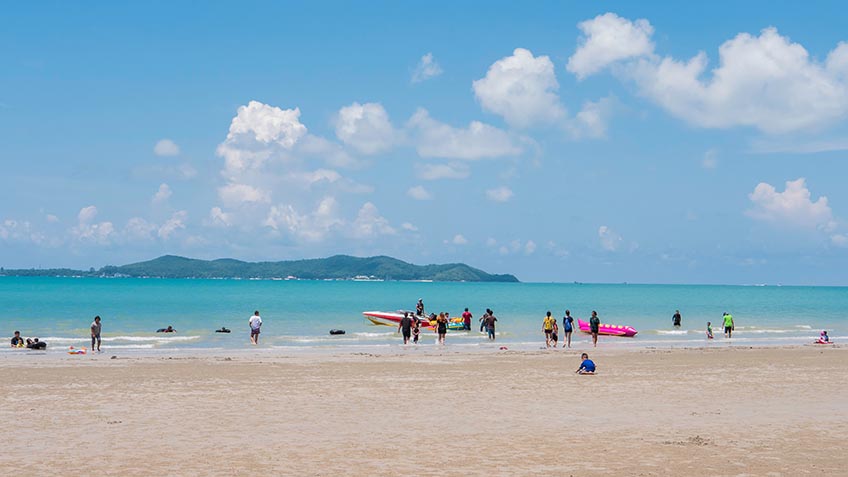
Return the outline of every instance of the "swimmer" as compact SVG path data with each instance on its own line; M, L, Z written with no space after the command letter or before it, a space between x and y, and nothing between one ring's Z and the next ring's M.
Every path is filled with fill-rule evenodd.
M11 340L11 347L23 347L24 343L23 339L20 335L20 331L15 331L14 334L13 338Z
M230 333L231 331L231 330L227 328L222 326L220 329L214 331L217 333Z
M162 333L169 333L178 332L173 327L169 325L167 328L161 328L157 330L157 332Z
M594 361L590 360L587 353L582 353L581 358L582 361L580 366L576 372L578 374L591 375L595 374L596 367Z

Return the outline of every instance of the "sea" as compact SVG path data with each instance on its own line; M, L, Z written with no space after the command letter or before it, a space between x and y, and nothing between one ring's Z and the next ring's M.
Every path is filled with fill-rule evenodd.
M472 331L449 331L444 349L466 351L497 349L537 349L545 344L541 321L548 310L560 320L567 308L575 318L587 319L595 309L604 323L628 325L639 330L635 338L601 337L599 346L613 348L674 348L716 346L762 346L810 344L825 329L836 343L848 339L848 287L669 285L555 283L466 283L371 281L241 280L129 278L1 277L0 282L0 337L19 329L24 337L37 337L48 343L48 354L89 345L89 327L95 314L102 317L103 352L132 354L250 349L248 319L258 309L263 320L259 349L282 349L288 352L354 352L401 349L401 338L392 327L374 325L364 318L362 311L413 310L418 299L423 299L427 313L445 311L456 317L467 307L474 316ZM498 318L497 339L493 344L480 332L477 319L490 307ZM724 338L721 325L723 312L732 313L736 326L732 339ZM577 349L589 346L589 337L576 331L572 340ZM433 333L423 332L420 347L437 347ZM672 316L679 308L683 324L678 330L672 326ZM712 321L715 340L706 340L706 322ZM178 333L164 334L155 331L171 325ZM2 346L0 355L21 352ZM329 335L330 329L345 330L345 335ZM214 332L223 326L233 331L228 334Z

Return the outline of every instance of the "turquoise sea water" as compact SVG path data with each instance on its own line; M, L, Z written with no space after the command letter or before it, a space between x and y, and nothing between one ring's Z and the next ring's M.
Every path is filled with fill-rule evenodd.
M103 350L170 350L186 348L228 349L249 347L247 320L254 310L259 310L264 321L260 346L341 350L399 346L400 337L391 328L372 325L362 316L361 311L412 309L419 298L423 298L428 311L447 311L456 316L467 306L477 319L488 306L499 317L497 346L532 349L544 344L540 321L548 309L561 319L567 307L573 316L585 319L596 309L604 323L632 325L640 332L635 338L601 337L601 347L676 347L708 345L704 332L707 321L712 321L716 337L709 346L729 345L722 335L721 316L724 311L732 313L736 323L733 345L809 344L825 328L836 342L848 337L848 287L793 287L493 283L431 283L397 282L133 279L0 277L0 335L11 337L13 330L20 330L23 336L37 336L49 343L48 352L64 352L68 346L87 346L88 327L94 315L103 317ZM454 349L485 349L491 346L475 325L473 332L450 332L446 344ZM680 308L684 325L677 331L671 325L671 315ZM179 333L171 335L157 334L156 329L172 325ZM346 336L329 336L329 329L346 329ZM424 333L423 346L434 346L430 333ZM587 336L574 333L579 346L585 346ZM230 334L214 334L222 325L234 331Z

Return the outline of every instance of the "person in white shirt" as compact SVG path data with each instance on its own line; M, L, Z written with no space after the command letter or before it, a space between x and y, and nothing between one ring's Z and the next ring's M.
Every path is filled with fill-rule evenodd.
M249 317L249 325L251 330L250 335L251 344L256 345L258 344L260 329L262 324L262 320L259 314L259 311L255 311L253 316Z

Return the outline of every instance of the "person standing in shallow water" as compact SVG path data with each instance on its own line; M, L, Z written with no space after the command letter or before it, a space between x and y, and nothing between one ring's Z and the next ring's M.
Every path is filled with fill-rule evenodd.
M251 344L258 345L260 330L262 324L262 320L259 314L258 310L254 312L254 315L249 318L250 336Z
M445 339L447 331L447 326L448 320L444 313L440 313L436 321L436 330L438 334L438 344L445 345Z
M570 310L566 310L565 315L563 319L564 339L563 348L567 347L570 348L571 346L571 337L573 330L573 318L570 314Z
M547 313L543 320L543 325L542 330L545 335L545 342L546 348L550 348L551 344L554 322L551 311L547 311Z
M498 320L493 313L493 311L487 308L487 314L485 320L485 324L489 340L494 341L495 339L495 324Z
M100 316L95 316L94 321L90 324L91 338L91 349L93 353L95 350L100 353L102 324Z
M724 311L723 315L723 319L724 331L726 338L732 338L732 332L734 331L735 327L732 315Z
M593 346L596 347L597 345L598 335L599 331L600 321L596 311L593 310L589 323L590 323L590 329L592 337L593 342Z
M402 332L403 340L404 345L408 344L412 332L413 322L412 317L411 319L408 312L404 312L404 317L400 321L398 327L398 332Z
M680 328L682 319L681 315L679 310L676 310L676 311L672 318L673 326L676 328Z

